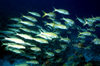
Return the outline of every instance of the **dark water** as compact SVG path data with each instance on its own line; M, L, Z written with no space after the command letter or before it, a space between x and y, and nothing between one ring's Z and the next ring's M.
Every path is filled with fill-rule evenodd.
M5 17L13 15L15 15L15 16L19 14L19 15L24 13L30 10L45 10L49 11L49 10L53 9L53 7L66 9L70 11L68 12L72 12L70 13L76 15L81 16L91 16L91 15L95 16L99 16L100 15L99 11L100 13L100 6L99 8L100 4L99 6L99 0L81 0L83 1L79 0L48 0L50 1L44 0L1 0L0 3L0 15L1 15Z
M36 12L44 10L45 11L52 11L53 9L53 7L58 8L67 9L70 13L71 17L70 15L71 18L76 18L76 16L84 18L84 17L88 17L95 16L93 17L98 16L100 16L100 4L99 0L0 0L0 25L1 23L5 26L1 27L0 29L2 29L6 28L5 25L9 22L9 18L14 17L20 17L22 14L26 14L28 10L29 11L38 11ZM6 50L5 52L4 49L1 45L0 50L0 59L1 57L0 63L1 65L0 66L4 65L4 66L8 65L6 66L11 66L9 62L4 59L10 60L9 59L9 57L4 57L8 55L4 55L6 54ZM94 52L96 49L97 48L94 48ZM85 56L87 53L89 52L85 53ZM8 51L7 53L9 53ZM3 59L5 60L2 60ZM3 63L4 62L6 63Z

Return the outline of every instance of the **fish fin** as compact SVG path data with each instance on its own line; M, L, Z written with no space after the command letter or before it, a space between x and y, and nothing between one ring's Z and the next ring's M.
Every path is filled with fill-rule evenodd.
M27 12L29 15L31 11L27 11Z
M48 15L47 14L45 11L41 11L45 14L41 17L43 18Z
M57 10L54 6L53 8L54 9L53 12L55 12Z
M76 20L80 19L78 18L80 17L76 16Z

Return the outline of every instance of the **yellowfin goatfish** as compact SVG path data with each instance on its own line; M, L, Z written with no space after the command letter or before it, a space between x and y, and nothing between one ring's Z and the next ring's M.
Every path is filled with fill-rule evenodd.
M63 29L68 29L68 27L64 26L66 25L60 24L50 23L46 23L46 25L48 25L54 28Z
M61 19L65 21L65 24L68 24L69 26L73 26L74 22L72 19L62 17L64 18Z
M51 12L47 13L43 11L44 15L42 17L48 16L49 17L55 17L56 16L54 12Z
M15 66L30 66L26 63L22 63L20 64L15 64Z
M5 40L17 43L22 44L26 44L30 45L31 44L27 43L21 39L14 37L9 38L5 37L4 40Z
M58 9L54 8L54 12L57 12L65 15L69 15L69 12L67 10L63 9Z
M46 52L46 54L50 57L54 56L54 53L52 52Z
M56 24L54 23L47 23L44 25L47 25L52 27Z
M40 63L36 60L29 60L31 61L26 61L27 64L38 64Z
M22 19L18 18L12 18L9 20L12 20L18 22Z
M68 44L60 44L60 46L63 52L68 46L66 45Z
M96 19L95 17L96 21L100 21L100 17L96 17Z
M64 29L68 29L69 28L62 24L56 24L55 23L54 28Z
M79 35L91 36L91 33L89 32L80 32Z
M39 13L35 12L27 12L30 14L38 17L42 17L41 16Z
M33 37L29 35L25 34L21 34L17 33L16 35L17 35L25 39L33 40Z
M6 26L11 27L17 28L24 27L23 25L19 24L10 24Z
M25 15L21 16L33 22L37 22L37 19L31 16L23 16Z
M18 54L23 53L24 53L24 51L19 49L15 49L6 47L6 49L13 52Z
M27 26L35 26L35 24L29 21L22 21L22 20L19 22Z
M58 35L54 33L50 32L41 32L40 34L48 37L49 38L58 38Z
M57 53L60 53L62 51L59 49L53 50Z
M88 21L85 19L84 18L85 22L83 25L84 27L85 25L92 26L93 24L93 22Z
M97 45L100 45L100 39L99 38L95 38L92 42Z
M30 49L37 52L42 50L38 47L31 47Z
M3 45L16 45L14 44L19 45L21 45L26 46L27 44L28 43L23 44L25 43L14 43L10 42L8 43L3 43ZM30 44L30 46L31 46L31 45ZM34 46L35 46L35 45L34 44Z
M25 49L25 46L21 45L13 44L8 44L7 47L10 47L18 49ZM5 45L4 43L3 45Z
M20 30L31 33L35 34L39 34L39 32L33 30L33 31L29 29L25 28L19 28Z
M0 31L0 33L6 34L9 35L16 33L12 31Z
M85 39L87 37L84 35L78 35L78 39L79 38Z
M36 35L44 39L51 40L53 39L51 38L41 34Z
M67 37L68 38L63 38L61 37L60 41L63 41L69 43L72 41Z
M93 32L96 30L93 28L89 28L86 30Z
M84 24L86 22L84 20L78 17L77 16L77 20L81 23Z
M20 30L16 28L8 28L8 30L10 30L14 32L20 32Z
M33 40L38 42L41 43L46 43L47 45L48 41L47 40L40 38L33 38Z
M19 29L24 31L27 32L31 32L31 30L27 28L19 28Z
M86 21L94 23L95 21L96 23L96 19L94 18L85 18Z
M95 27L100 27L100 22L99 24L95 24Z

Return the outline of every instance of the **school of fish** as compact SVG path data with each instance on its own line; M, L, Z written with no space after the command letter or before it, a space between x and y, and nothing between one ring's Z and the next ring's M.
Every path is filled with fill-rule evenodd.
M76 19L68 18L69 15L70 17L70 13L65 9L60 9L54 8L53 11L49 12L46 12L42 10L42 14L34 11L29 11L26 15L22 15L19 19L18 17L12 18L10 20L11 22L12 23L7 25L7 29L5 30L0 30L0 40L2 41L2 45L5 46L5 50L10 51L16 54L18 54L24 57L29 59L20 64L15 64L15 66L29 66L33 65L44 66L76 66L78 65L80 61L76 63L75 64L74 59L79 59L82 57L84 57L85 56L81 53L77 55L78 51L77 49L90 50L94 47L92 46L99 46L100 48L100 37L96 34L95 33L98 29L95 28L99 28L100 30L100 18L99 16L95 17L84 18L76 17ZM72 48L75 48L74 53L72 56L71 52L70 52ZM75 55L78 58L74 58L74 56ZM70 61L72 63L67 63ZM60 15L60 19L59 17ZM68 55L69 54L71 55Z

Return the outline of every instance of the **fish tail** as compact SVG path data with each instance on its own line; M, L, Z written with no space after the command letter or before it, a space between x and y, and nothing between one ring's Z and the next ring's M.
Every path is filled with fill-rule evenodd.
M43 18L48 14L44 11L41 11L45 14L41 17Z
M54 11L53 11L54 13L57 9L54 7L53 6Z

